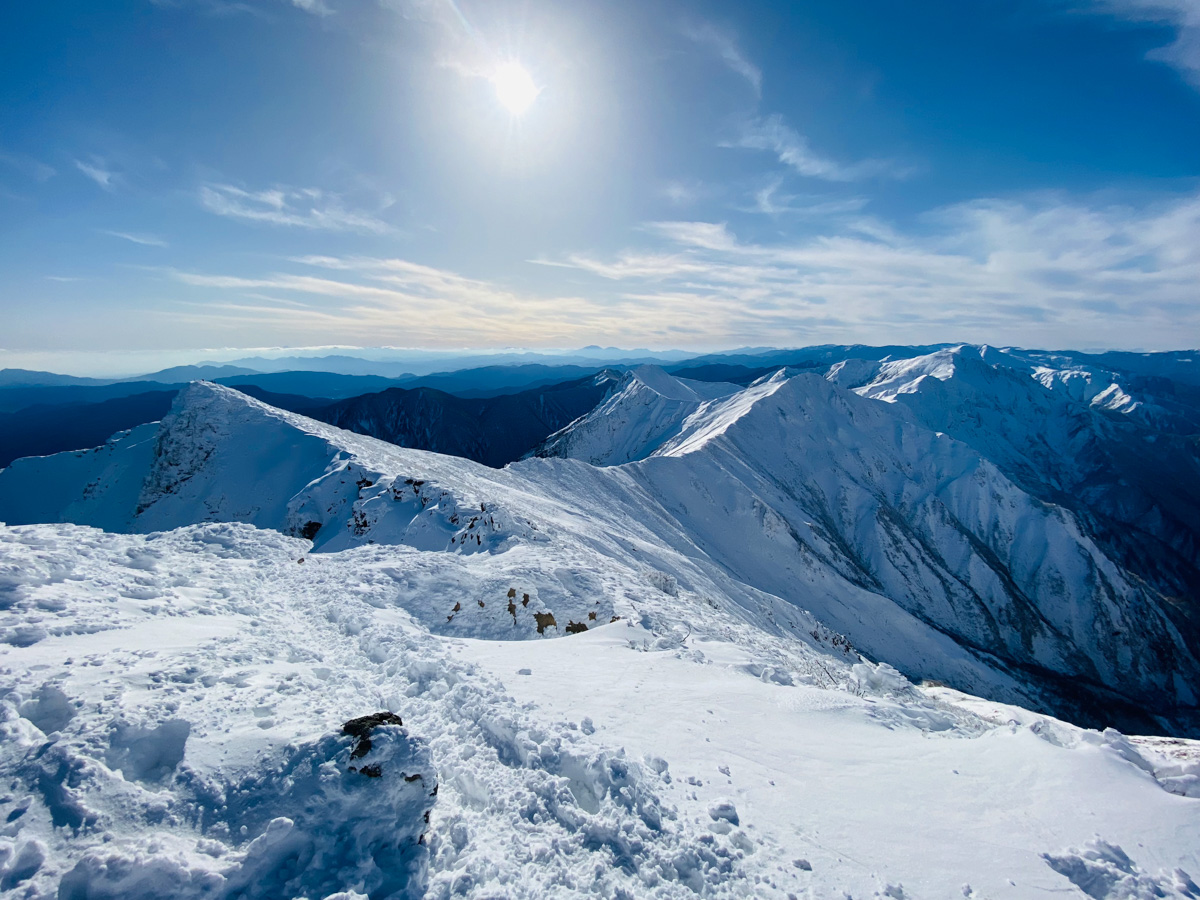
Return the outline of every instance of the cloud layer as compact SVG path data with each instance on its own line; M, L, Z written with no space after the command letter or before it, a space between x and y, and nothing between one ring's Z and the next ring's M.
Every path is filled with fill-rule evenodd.
M372 214L346 208L339 196L316 189L275 188L258 191L250 191L226 184L208 184L200 188L198 198L203 208L215 214L245 221L316 230L385 234L393 230L390 225Z
M1141 207L1078 203L1054 196L976 201L933 211L905 231L853 212L829 216L811 236L777 243L747 241L722 222L679 221L649 223L642 228L643 245L615 255L580 253L541 262L553 271L571 270L569 290L534 293L401 259L313 256L292 259L278 271L254 277L173 270L169 277L201 293L183 312L183 319L234 332L258 329L285 342L334 341L372 345L429 346L568 346L596 341L698 347L738 345L965 340L1044 346L1112 346L1177 347L1200 334L1200 243L1200 193Z
M659 245L607 257L579 253L559 262L620 285L623 297L663 311L687 308L693 333L727 334L736 342L778 342L785 334L790 342L964 339L1043 345L1115 344L1174 347L1200 333L1200 242L1200 194L1146 207L1086 205L1048 196L1019 200L979 200L934 211L906 234L866 216L845 218L809 238L782 243L763 244L741 240L725 224L706 222L658 222L646 227Z
M1099 0L1091 9L1133 21L1157 23L1167 25L1175 29L1176 37L1174 42L1150 52L1149 57L1176 67L1194 88L1200 89L1200 3L1195 0Z

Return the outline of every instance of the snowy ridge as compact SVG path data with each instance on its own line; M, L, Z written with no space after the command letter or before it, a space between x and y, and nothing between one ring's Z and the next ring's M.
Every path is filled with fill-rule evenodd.
M279 410L229 388L198 382L181 393L163 423L120 435L94 455L74 453L20 460L0 475L0 499L12 524L35 521L75 521L117 531L152 532L204 521L239 521L311 538L332 550L369 542L408 543L430 549L480 550L527 528L486 503L489 469L474 463L398 447ZM440 486L439 476L449 477L458 492ZM55 490L47 496L40 485L52 480ZM85 476L81 460L90 464Z
M96 452L20 461L0 474L0 510L104 524L105 531L63 523L0 526L0 884L22 898L297 898L329 900L578 896L680 898L831 896L1019 898L1078 889L1103 897L1195 897L1200 845L1200 744L1087 730L1021 706L1064 710L1079 719L1185 729L1195 660L1156 596L1126 577L1067 510L1032 496L969 445L924 425L910 408L857 395L815 375L776 374L744 390L701 390L643 371L609 410L619 429L580 419L581 448L618 447L635 461L601 468L573 458L529 459L500 470L357 436L202 383L187 390L162 425L119 437ZM988 696L914 683L897 669ZM375 717L368 748L355 733L364 717Z
M965 445L897 417L885 406L861 399L811 374L788 379L778 376L692 416L681 433L630 470L660 502L686 524L692 540L741 580L802 606L875 658L887 660L909 673L1015 699L1039 680L1051 693L1059 689L1046 675L1077 679L1151 702L1165 691L1184 709L1197 703L1188 683L1200 670L1195 655L1151 593L1126 578L1065 511L1032 498ZM957 652L947 649L945 636L961 645Z
M672 377L658 367L642 366L628 374L621 388L589 414L549 437L532 455L544 457L556 456L580 459L595 465L611 466L642 458L678 431L686 418L708 402L741 391L735 384L699 382Z
M1072 509L1090 534L1121 567L1169 597L1193 603L1200 594L1200 453L1194 437L1175 433L1186 419L1175 416L1166 431L1150 426L1134 414L1143 402L1120 400L1128 394L1105 378L1096 381L1076 368L1025 371L1005 365L991 366L976 348L963 347L913 359L879 365L834 367L829 379L854 388L857 393L907 409L921 424L964 441L1037 498ZM1195 648L1200 636L1186 614L1176 619L1179 627L1191 630L1187 641Z

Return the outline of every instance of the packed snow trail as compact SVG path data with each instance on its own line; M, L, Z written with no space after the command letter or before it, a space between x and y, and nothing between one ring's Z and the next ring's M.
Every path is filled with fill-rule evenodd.
M394 570L405 554L368 548L337 555L308 555L308 543L238 525L196 527L147 538L115 536L79 528L25 528L4 530L9 616L4 664L6 737L2 771L22 787L7 799L15 853L34 846L44 861L36 873L20 881L27 896L99 897L325 896L336 881L374 897L395 896L384 876L396 870L395 860L379 861L378 844L406 822L399 811L372 807L354 842L370 851L346 865L344 848L334 843L339 817L307 793L278 799L280 784L294 784L292 757L329 740L345 720L380 709L401 713L408 734L428 751L434 767L415 770L440 787L429 834L428 896L483 895L500 889L513 898L596 892L664 897L745 895L749 873L737 841L682 820L660 797L671 776L660 759L637 760L573 724L531 716L476 666L452 660L443 644L398 606ZM328 817L297 851L293 826L270 825L273 818L308 824L317 815ZM315 861L284 885L275 873L308 859Z
M716 609L702 641L679 628L679 588L659 577L612 599L621 620L578 636L518 642L441 638L429 632L426 608L396 576L410 567L439 565L446 555L389 546L311 555L308 542L242 525L207 525L147 536L115 535L66 525L0 529L3 707L1 889L13 897L372 897L629 897L948 896L968 882L975 897L1020 897L1070 886L1062 860L1097 834L1130 852L1137 882L1188 897L1173 870L1200 870L1200 800L1182 796L1196 787L1199 764L1013 709L914 688L892 670L826 656L827 686L805 685L814 650L798 642L764 658L760 636ZM386 709L404 719L363 761L349 759L354 740L339 733L344 721ZM475 599L451 579L440 600ZM346 770L346 766L382 764L377 780Z

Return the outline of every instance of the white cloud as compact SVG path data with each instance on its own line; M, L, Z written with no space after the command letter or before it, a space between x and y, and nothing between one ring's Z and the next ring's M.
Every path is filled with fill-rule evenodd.
M1148 58L1158 60L1173 66L1195 87L1200 89L1200 3L1195 0L1095 0L1088 10L1104 13L1131 21L1155 23L1175 28L1176 38L1172 43L1149 52Z
M139 245L166 248L169 244L164 240L153 235L143 234L139 234L109 230L102 230L100 233L119 238Z
M223 17L235 15L246 14L260 18L270 18L269 14L261 5L237 0L148 0L153 5L161 8L172 9L191 7L211 15ZM330 15L334 12L323 0L282 0L294 7L322 17Z
M539 296L511 290L493 283L401 259L313 256L291 260L303 270L250 277L169 270L174 281L204 291L229 292L229 300L206 299L171 309L170 315L203 327L207 334L220 327L238 336L256 328L285 344L321 337L349 343L419 347L572 346L590 334L613 334L634 342L656 326L657 312L644 310L634 300L598 301L568 295Z
M754 342L978 340L1042 345L1177 346L1200 333L1200 193L1145 207L1089 205L1049 196L1012 200L982 200L937 210L907 234L865 216L807 239L767 244L740 240L725 224L702 222L658 222L645 229L664 240L658 247L627 251L612 258L578 253L560 262L613 282L648 308L670 309L684 303L711 333L727 335L733 343Z
M90 163L80 160L75 160L75 165L80 172L103 189L110 192L114 190L119 177L112 171L105 167L104 161L94 157Z
M1012 199L983 199L936 210L905 226L844 212L808 222L809 237L754 240L724 222L657 221L641 227L638 245L621 253L578 253L547 260L538 292L403 259L327 255L296 257L268 272L168 272L186 300L161 314L184 321L207 341L224 340L435 347L569 346L593 343L702 347L823 343L921 343L958 340L1038 346L1175 348L1200 334L1200 192L1133 206L1044 195Z
M803 176L835 182L849 182L875 177L904 178L913 174L913 169L890 160L870 159L846 165L812 151L807 139L785 124L779 114L746 122L737 138L723 146L769 151L775 154L781 162Z
M307 12L321 16L331 15L333 10L326 5L322 0L291 0L292 5Z
M762 70L743 55L733 36L710 23L684 27L684 33L688 38L714 52L719 56L729 69L747 81L753 89L757 97L761 97L762 83Z
M200 188L199 201L206 210L215 214L248 221L315 230L384 234L393 232L392 226L370 213L347 209L338 195L311 188L300 189L281 187L258 191L248 191L228 184L208 184Z

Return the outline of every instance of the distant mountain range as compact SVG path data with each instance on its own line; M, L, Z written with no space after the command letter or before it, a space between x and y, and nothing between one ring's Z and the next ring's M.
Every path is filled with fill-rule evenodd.
M310 407L304 418L222 386L197 382L179 393L161 424L142 424L97 449L17 461L0 473L0 518L9 523L69 522L143 534L203 522L243 522L313 541L315 552L392 544L458 556L483 553L504 572L556 560L538 589L547 612L579 617L575 599L554 599L584 576L619 590L632 566L701 619L711 603L762 632L812 635L905 673L1005 703L1020 703L1094 727L1200 736L1200 445L1195 428L1200 419L1188 358L1106 357L1126 370L1083 364L1081 355L957 346L896 352L822 348L747 384L679 378L657 366L608 373L494 398L461 398L430 389L395 389ZM473 627L452 608L438 627L452 634ZM513 628L533 628L532 617L512 603ZM297 406L314 402L294 395L275 400ZM499 470L493 466L523 454L529 457Z
M594 408L612 389L622 374L604 370L583 378L496 396L465 398L427 387L407 388L392 387L339 400L264 389L263 385L285 389L335 392L346 389L345 379L363 380L374 376L331 376L324 373L281 373L252 377L238 376L222 379L236 389L276 407L298 413L400 445L460 456L491 466L501 466L529 452L548 436ZM163 418L182 385L87 403L73 402L28 406L13 412L0 412L0 468L24 456L38 456L101 445L112 434ZM67 388L69 394L79 390L108 390L103 388Z

